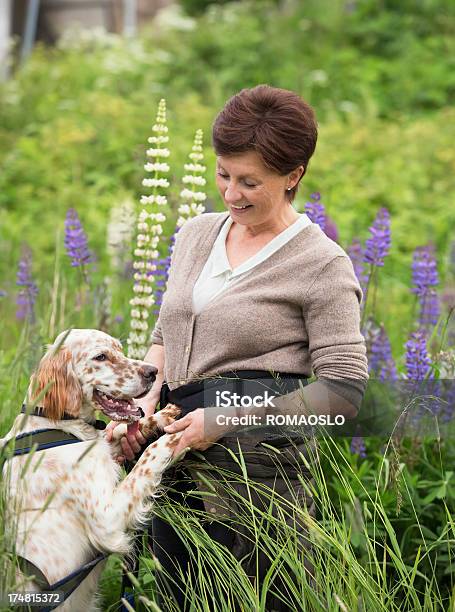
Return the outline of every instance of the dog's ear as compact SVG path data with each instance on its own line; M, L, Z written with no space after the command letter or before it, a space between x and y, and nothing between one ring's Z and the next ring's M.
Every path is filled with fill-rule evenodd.
M35 374L33 375L30 388L34 398L39 398L36 404L43 408L43 416L53 420L60 420L65 412L74 417L79 415L82 404L82 388L74 372L71 361L71 355L68 349L60 348L56 351L51 348L43 357ZM43 397L38 397L45 391Z

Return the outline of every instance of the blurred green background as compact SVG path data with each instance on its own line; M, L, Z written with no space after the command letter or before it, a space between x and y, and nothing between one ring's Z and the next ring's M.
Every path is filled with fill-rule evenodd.
M296 201L301 211L311 192L320 191L329 216L338 224L341 245L346 247L355 235L363 239L380 206L390 209L392 220L392 252L381 272L377 319L385 322L396 350L402 350L414 304L410 289L412 249L429 242L435 243L442 286L449 281L450 245L455 223L455 111L452 105L455 92L455 4L447 0L342 2L338 0L210 2L206 0L184 0L165 9L135 39L81 32L67 35L54 47L36 46L30 59L0 86L0 289L8 294L0 302L6 318L14 312L15 273L23 242L32 246L34 275L39 279L41 305L49 301L57 243L62 253L63 220L69 206L77 209L98 259L97 272L99 279L110 273L110 262L106 250L106 229L110 212L126 198L139 199L147 141L160 97L167 99L171 157L170 206L176 212L184 163L197 128L204 128L210 205L215 210L223 209L213 180L214 158L210 145L211 122L228 97L242 88L264 83L296 90L315 108L320 126L319 144ZM114 308L127 314L127 295L114 287ZM167 230L172 233L177 214L168 219ZM69 272L69 263L61 253L62 266Z

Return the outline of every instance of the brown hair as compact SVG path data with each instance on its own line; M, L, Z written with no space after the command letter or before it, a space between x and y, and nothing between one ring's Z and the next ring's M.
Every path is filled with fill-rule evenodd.
M264 85L259 85L250 89L244 89L229 99L214 121L212 132L212 142L216 154L228 156L254 150L259 153L266 167L283 176L303 164L305 174L310 159L314 152L317 139L317 124L313 109L297 94L291 91ZM298 188L298 184L286 194L291 202L294 198Z

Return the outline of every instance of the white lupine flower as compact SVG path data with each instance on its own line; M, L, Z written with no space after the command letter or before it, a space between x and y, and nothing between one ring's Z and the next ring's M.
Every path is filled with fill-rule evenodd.
M134 334L130 334L130 338L127 341L128 344L137 344L141 345L145 343L146 341L146 336L145 334L141 334L133 333ZM140 352L135 352L136 358L137 358L140 353ZM137 351L137 349L133 349L135 350Z
M189 155L190 163L185 164L184 168L187 173L182 179L183 186L194 187L204 187L206 183L206 178L201 174L206 171L206 166L199 162L203 160L203 149L202 145L203 135L202 130L197 130L191 152ZM205 211L205 207L198 203L206 200L206 193L186 187L181 191L180 196L185 202L179 206L178 210L179 216L177 222L177 228L182 227L186 220Z
M195 164L191 163L189 164L185 164L184 166L184 170L188 172L198 172L202 173L206 171L206 166L199 164Z
M154 163L149 162L144 165L144 170L148 172L169 172L170 168L170 166L166 163L162 162L162 163L158 162Z
M147 322L143 321L140 321L136 319L135 319L131 321L131 328L137 330L141 330L145 331L148 329L148 325Z
M149 242L150 238L148 235L144 234L138 234L137 238L138 244L139 242L144 243Z
M191 209L195 216L199 215L205 212L205 208L202 204L198 204L192 203L191 205Z
M142 359L148 347L146 345L148 334L144 333L137 333L138 330L144 332L148 330L148 321L151 308L155 302L154 289L156 278L151 272L156 271L157 266L153 262L157 260L159 255L158 248L160 237L164 231L162 225L166 220L166 215L162 213L162 208L167 205L167 198L157 190L169 187L169 181L159 174L169 172L170 168L168 164L159 160L170 156L170 152L165 145L169 140L167 134L165 101L161 100L158 106L157 118L152 128L153 134L147 141L153 146L147 149L146 153L148 158L152 158L144 164L144 172L154 172L155 176L151 178L143 178L142 186L153 189L151 194L141 196L140 203L143 207L150 206L149 210L143 209L139 215L137 225L137 247L134 252L136 259L134 263L134 277L135 283L133 287L134 295L130 301L131 309L130 332L128 342L128 353L130 357Z
M144 313L145 312L147 317L148 317L148 313L145 309L149 308L153 305L154 301L154 300L153 296L136 296L130 300L130 304L133 306L138 306L138 307L142 306L143 308L142 312Z
M140 204L142 205L153 204L155 200L155 196L151 195L151 196L142 195L140 200Z
M206 197L207 197L205 193L203 192L195 192L191 190L187 189L185 189L181 191L180 196L184 199L189 199L197 201L205 201Z
M160 124L156 124L153 126L153 130L158 132L167 133L168 131L168 130L167 126Z
M138 201L143 205L141 206L145 206L148 204L153 204L155 200L155 196L146 196L142 195L140 200Z
M187 175L182 178L182 182L185 184L191 184L196 185L203 186L206 184L206 180L204 177L198 176Z
M161 223L165 221L166 219L165 215L163 213L159 212L157 213L150 213L149 216L150 219L156 221L157 223Z
M159 136L152 136L148 138L148 142L151 144L163 144L168 142L170 137L161 135Z
M189 216L191 211L190 206L187 204L183 204L179 206L178 211L181 215L185 215Z
M169 187L169 182L167 179L163 178L152 178L148 179L143 179L142 184L143 186L152 188L155 187Z
M107 228L107 251L111 258L112 264L114 269L119 270L123 268L127 257L129 257L130 247L134 232L134 202L130 199L126 199L119 205L112 208L109 221Z
M165 158L169 157L170 153L169 149L165 148L148 148L146 152L147 156L151 157L155 157L157 158L161 157Z

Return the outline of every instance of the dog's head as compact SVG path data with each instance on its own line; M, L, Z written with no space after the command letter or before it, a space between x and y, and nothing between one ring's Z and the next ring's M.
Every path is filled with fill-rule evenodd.
M98 409L114 420L132 422L140 418L140 411L132 401L143 396L150 390L158 370L152 365L125 357L120 342L103 332L96 330L73 329L58 336L53 344L49 346L32 378L27 400L34 403L39 396L38 405L43 408L43 415L53 420L61 419L64 413L89 420L93 420L93 412Z

